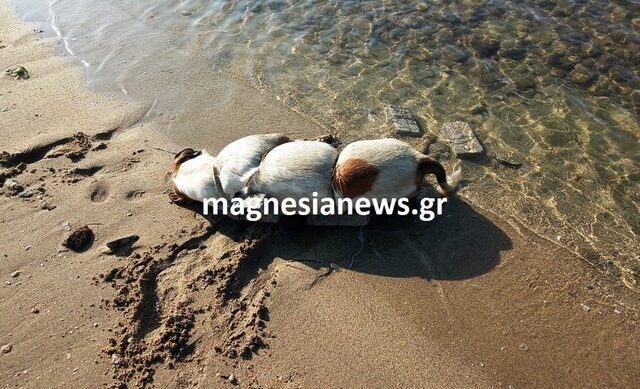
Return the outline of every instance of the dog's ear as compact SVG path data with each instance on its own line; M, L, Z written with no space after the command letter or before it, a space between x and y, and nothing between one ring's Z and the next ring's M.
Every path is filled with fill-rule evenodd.
M176 154L173 161L172 167L172 171L174 178L181 164L187 160L195 158L201 154L201 151L196 151L191 148L186 148Z

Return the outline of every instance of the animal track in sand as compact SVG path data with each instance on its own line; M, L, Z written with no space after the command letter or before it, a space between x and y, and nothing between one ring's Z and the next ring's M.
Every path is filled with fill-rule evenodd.
M128 200L132 200L137 198L141 198L145 196L146 195L146 191L140 190L134 190L130 191L125 194L125 198Z
M109 193L108 186L103 183L98 183L92 190L89 196L92 202L100 203L104 201L105 201L108 196Z

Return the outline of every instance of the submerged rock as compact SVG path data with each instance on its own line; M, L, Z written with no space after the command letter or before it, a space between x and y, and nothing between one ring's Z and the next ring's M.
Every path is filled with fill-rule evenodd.
M599 76L598 72L581 64L579 64L568 74L567 79L573 83L586 86L592 84Z
M520 158L513 154L505 152L496 152L493 157L496 161L502 165L509 168L514 169L518 169L523 166L524 162Z
M483 148L480 144L468 123L467 122L455 122L445 123L442 128L442 134L448 141L455 156L461 158L461 157L477 155L483 152Z
M500 47L498 53L501 57L505 58L509 58L515 60L523 60L527 55L527 51L525 47L520 43L513 40L506 40Z
M393 124L398 135L402 136L421 137L421 132L417 122L409 110L399 107L389 105L386 107L387 115L391 120Z

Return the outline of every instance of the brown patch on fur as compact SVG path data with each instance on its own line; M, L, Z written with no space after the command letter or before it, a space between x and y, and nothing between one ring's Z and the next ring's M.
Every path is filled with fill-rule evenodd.
M375 183L379 173L378 169L374 166L370 164L365 160L356 158L351 158L337 165L333 180L333 184L341 193L344 197L353 198L361 196L370 191Z
M188 197L178 190L178 188L173 183L172 188L172 189L169 193L169 197L172 202L176 204L181 205L187 204L193 201L193 200Z
M425 174L431 174L435 175L438 183L440 187L445 195L450 189L446 179L446 172L443 166L437 161L429 157L424 156L419 159L417 168L416 173L416 185L419 189L422 185Z
M188 148L183 150L176 154L173 161L172 166L172 177L176 176L180 166L183 162L196 157L202 153L200 151L196 151L190 148Z

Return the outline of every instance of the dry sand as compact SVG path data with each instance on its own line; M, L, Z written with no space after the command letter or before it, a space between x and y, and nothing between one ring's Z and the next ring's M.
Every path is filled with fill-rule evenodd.
M451 199L446 215L433 223L414 223L400 219L377 220L365 230L368 239L352 270L344 268L360 246L354 228L309 228L294 218L274 226L205 218L196 212L168 203L170 155L146 145L145 141L172 151L186 145L217 151L229 141L244 135L295 127L297 136L321 135L322 129L243 85L210 74L196 92L203 96L225 93L225 104L203 103L168 119L144 105L86 91L82 70L69 61L55 56L55 42L43 40L16 17L4 0L0 3L0 53L0 69L22 64L32 76L26 81L0 76L0 149L2 156L0 199L0 256L0 345L11 345L11 351L0 353L0 386L44 388L121 386L188 387L406 387L635 387L640 380L640 365L637 294L617 285L568 252L529 233L523 226L511 226L460 198ZM71 230L88 224L97 236L92 246L80 254L60 246ZM107 256L96 249L108 240L129 234L141 236L131 250ZM173 127L201 128L201 138L187 139L166 130L169 119ZM21 198L14 183L34 192L31 197Z

